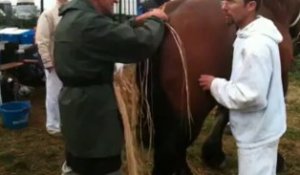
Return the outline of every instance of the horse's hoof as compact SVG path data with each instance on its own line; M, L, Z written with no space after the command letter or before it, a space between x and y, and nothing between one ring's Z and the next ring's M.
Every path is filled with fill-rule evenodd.
M227 156L225 156L225 158L221 164L220 164L218 168L221 169L225 169L227 165L227 164L229 161L229 157Z
M221 168L225 166L226 166L227 159L225 153L221 150L220 149L219 143L210 142L206 142L203 144L202 151L202 158L203 162L209 166L209 167L214 168Z

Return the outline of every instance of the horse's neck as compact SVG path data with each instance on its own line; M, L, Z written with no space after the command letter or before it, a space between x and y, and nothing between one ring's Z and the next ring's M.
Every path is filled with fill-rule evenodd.
M274 20L279 23L282 24L289 26L296 18L299 13L300 7L300 0L262 0L262 2L260 12L263 15L273 20L274 22Z
M298 25L296 24L300 22L298 21L300 21L298 17L299 17L300 11L300 0L289 0L292 2L289 4L289 8L288 6L290 13L290 18L289 20L290 24L293 24L293 26Z
M286 16L286 7L282 6L280 0L263 0L261 3L261 7L259 11L259 15L260 14L268 18L269 18L275 22L282 21L284 21L282 20L287 18L282 16ZM287 22L286 20L285 22Z

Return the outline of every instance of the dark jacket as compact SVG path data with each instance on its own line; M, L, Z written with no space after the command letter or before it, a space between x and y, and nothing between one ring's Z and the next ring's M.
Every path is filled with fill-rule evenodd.
M84 157L103 157L112 156L120 154L123 144L123 130L117 105L113 87L113 74L115 62L128 63L132 63L140 61L149 57L155 52L163 38L164 29L164 25L162 21L156 18L151 18L145 21L144 25L140 26L135 26L134 21L130 20L124 23L120 23L113 21L113 19L97 12L88 0L74 0L61 9L60 14L62 18L56 29L54 54L56 71L64 86L60 94L59 104L61 115L62 131L66 144L66 149L75 156Z

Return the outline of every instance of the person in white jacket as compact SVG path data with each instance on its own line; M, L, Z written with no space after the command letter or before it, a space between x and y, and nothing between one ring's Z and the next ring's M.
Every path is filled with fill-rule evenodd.
M59 8L68 2L68 0L56 0L56 3L54 7L50 9L43 12L40 16L38 20L36 31L36 41L38 48L39 53L41 56L45 70L46 80L46 129L49 134L54 135L60 134L61 130L60 125L60 116L58 103L58 99L59 93L62 87L62 82L58 77L56 73L53 61L54 60L53 56L54 48L54 35L56 27L59 22L61 18L59 15ZM67 166L66 162L64 162L61 169L62 171L62 175L76 175L71 168Z
M230 110L230 126L238 148L238 168L239 175L276 175L277 152L279 140L286 130L286 110L281 75L281 65L278 44L283 40L282 36L271 20L257 15L257 10L261 0L223 0L222 8L227 20L236 24L238 28L237 37L234 43L234 48L232 70L230 81L223 78L217 78L211 75L201 75L199 79L200 86L205 90L209 90L216 101Z
M57 75L55 70L53 61L54 43L54 35L56 27L60 20L58 12L60 7L69 0L56 0L56 3L54 7L50 9L43 12L40 16L38 20L36 31L36 41L38 48L38 50L41 56L45 70L46 80L46 128L48 133L52 135L56 135L60 133L60 117L58 103L58 98L59 92L62 87L62 83L59 79Z

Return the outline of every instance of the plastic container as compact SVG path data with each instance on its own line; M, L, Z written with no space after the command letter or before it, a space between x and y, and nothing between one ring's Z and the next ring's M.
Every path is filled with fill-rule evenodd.
M34 38L35 34L34 30L29 30L28 32L24 32L24 33L20 35L19 40L19 44L33 44L34 42Z
M0 31L0 41L8 42L12 43L25 44L33 44L34 42L34 37L35 33L34 30L24 29L11 28L7 28Z
M24 128L28 126L29 114L31 106L30 102L28 101L13 101L15 102L10 102L2 104L0 107L0 112L2 115L2 121L5 128L12 129L19 129Z
M1 34L1 41L4 41L14 43L19 43L19 35L15 34Z

